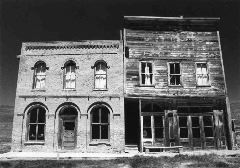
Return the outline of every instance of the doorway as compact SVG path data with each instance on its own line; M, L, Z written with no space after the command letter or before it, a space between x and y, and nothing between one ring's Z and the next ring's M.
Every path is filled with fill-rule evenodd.
M138 100L126 100L125 103L125 144L128 145L134 145L139 146L140 142L140 123L139 108L139 104Z
M61 110L59 114L59 147L64 150L71 150L75 149L76 145L77 124L77 110L74 108L70 106Z

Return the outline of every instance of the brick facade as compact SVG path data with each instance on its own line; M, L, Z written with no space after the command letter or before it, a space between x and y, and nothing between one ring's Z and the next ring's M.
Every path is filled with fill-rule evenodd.
M79 42L31 43L23 43L21 55L19 57L20 61L15 106L14 120L12 140L12 151L59 151L58 139L59 127L59 112L65 105L74 106L78 109L76 128L76 145L74 151L85 152L122 152L124 149L124 113L123 84L118 81L123 81L123 59L122 46L119 41L89 41L87 42ZM99 141L93 142L91 139L91 124L90 107L96 104L104 104L110 109L109 118L110 129L109 134L109 139L104 142ZM28 141L27 136L28 136L27 123L29 109L36 104L40 104L45 107L46 111L45 136L45 141L42 143ZM104 60L107 64L107 89L103 90L98 90L94 89L94 67L95 61ZM70 60L74 61L77 67L76 72L76 88L68 90L63 88L63 78L64 74L63 65ZM34 73L33 66L37 61L42 61L46 63L47 68L46 73L45 88L41 90L37 89L33 89Z

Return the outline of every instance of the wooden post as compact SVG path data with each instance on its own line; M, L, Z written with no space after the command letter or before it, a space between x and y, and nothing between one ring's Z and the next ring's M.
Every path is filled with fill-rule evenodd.
M143 152L143 122L141 114L141 99L139 99L139 110L140 124L140 152Z

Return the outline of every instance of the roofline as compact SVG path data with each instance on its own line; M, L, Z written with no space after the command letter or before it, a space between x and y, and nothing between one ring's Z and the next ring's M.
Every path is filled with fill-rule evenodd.
M161 20L220 20L220 17L185 17L181 16L177 17L165 17L149 16L124 16L124 19L134 19L145 20L149 19L150 20L154 19Z

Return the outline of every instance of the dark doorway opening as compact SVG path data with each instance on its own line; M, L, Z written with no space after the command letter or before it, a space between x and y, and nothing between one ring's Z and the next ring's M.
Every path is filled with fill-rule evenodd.
M136 100L126 99L125 102L125 144L128 145L138 145L139 147L140 141L140 123L139 108L139 104L138 100Z

